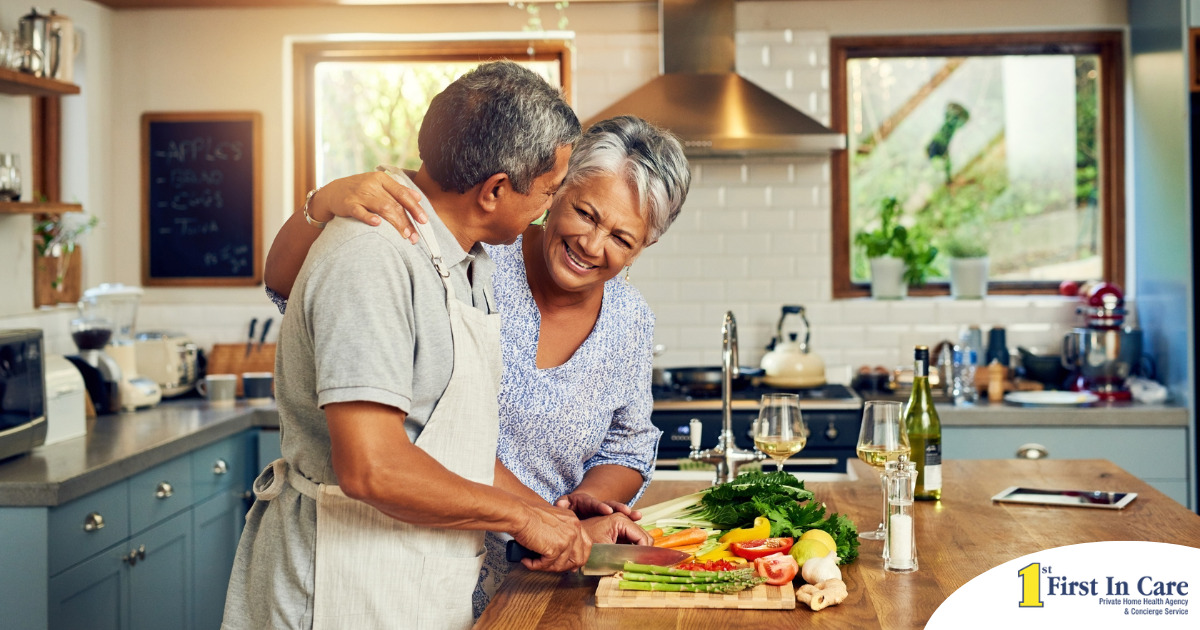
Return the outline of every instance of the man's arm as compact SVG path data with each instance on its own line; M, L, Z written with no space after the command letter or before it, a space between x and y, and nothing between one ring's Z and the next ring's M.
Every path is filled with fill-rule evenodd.
M445 528L500 531L510 533L524 546L541 554L542 559L524 562L532 570L565 571L582 566L590 552L590 541L573 513L541 502L533 503L499 488L469 481L451 472L409 440L404 429L405 412L389 406L368 402L329 403L325 408L332 445L333 464L339 485L347 496L363 501L398 520L419 525Z

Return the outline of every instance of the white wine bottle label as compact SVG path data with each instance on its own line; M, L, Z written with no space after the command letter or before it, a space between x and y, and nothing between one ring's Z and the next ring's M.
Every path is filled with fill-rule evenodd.
M929 465L927 462L924 472L924 490L928 492L941 489L942 483L942 467L940 464L936 465Z

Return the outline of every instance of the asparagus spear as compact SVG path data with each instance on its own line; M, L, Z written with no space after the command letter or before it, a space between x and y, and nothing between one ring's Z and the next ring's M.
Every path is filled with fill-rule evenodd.
M690 571L667 567L639 564L631 562L626 562L623 567L623 571L630 573L636 573L698 578L711 578L732 579L738 576L754 573L752 568L740 569L732 571Z
M631 581L689 584L722 583L735 583L749 581L754 579L752 574L748 572L743 575L727 577L694 577L659 575L629 572L623 572L621 575L623 579Z
M621 580L618 585L620 590L660 591L677 592L690 592L723 594L732 593L751 587L759 583L756 579L748 582L700 583L683 584L656 582L643 582L627 580Z

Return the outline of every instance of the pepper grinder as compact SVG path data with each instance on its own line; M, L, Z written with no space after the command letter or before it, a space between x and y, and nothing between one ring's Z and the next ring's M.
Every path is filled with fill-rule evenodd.
M885 473L887 512L885 542L883 552L884 566L885 570L896 572L909 572L916 571L918 567L915 539L914 514L914 490L916 483L916 464L903 456L894 468L889 467Z
M21 189L21 178L18 163L17 155L12 153L0 153L0 201L5 201L10 202L19 201Z

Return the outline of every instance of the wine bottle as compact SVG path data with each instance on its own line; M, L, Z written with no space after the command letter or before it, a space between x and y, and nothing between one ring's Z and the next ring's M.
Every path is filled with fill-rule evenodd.
M941 432L940 421L933 402L929 376L929 351L927 346L916 346L912 390L905 409L905 419L911 450L911 456L917 468L915 498L921 500L940 500L942 483L941 466Z

